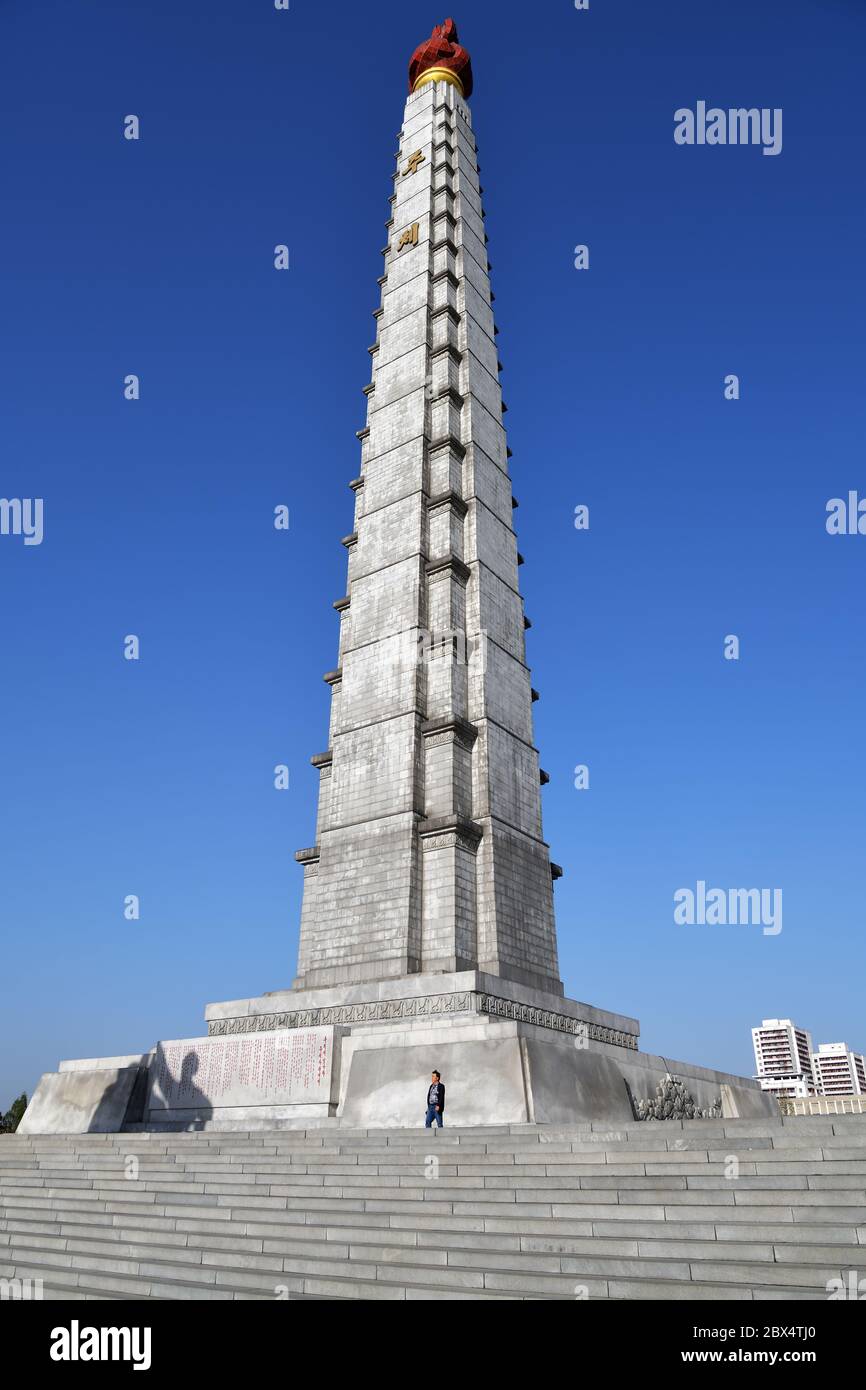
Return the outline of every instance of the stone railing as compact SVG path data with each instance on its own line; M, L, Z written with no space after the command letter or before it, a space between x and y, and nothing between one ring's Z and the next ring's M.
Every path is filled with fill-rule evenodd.
M796 1116L854 1114L866 1114L866 1095L850 1095L845 1096L777 1097L781 1115Z

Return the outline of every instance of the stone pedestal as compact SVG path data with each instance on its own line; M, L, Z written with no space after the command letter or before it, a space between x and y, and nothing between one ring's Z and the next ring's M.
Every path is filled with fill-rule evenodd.
M721 1103L723 1086L728 1096L767 1109L760 1091L743 1078L638 1052L638 1020L474 970L424 975L328 989L277 991L257 998L210 1004L206 1010L209 1032L215 1038L249 1037L279 1029L330 1026L339 1030L339 1094L335 1117L341 1124L357 1128L412 1127L422 1122L431 1070L440 1070L447 1089L446 1123L469 1125L520 1123L632 1122L637 1101L648 1099L671 1071L684 1081L695 1103L706 1110Z
M314 1128L340 1125L355 1128L418 1127L423 1121L431 1070L439 1070L446 1085L446 1124L464 1126L521 1123L632 1123L638 1102L648 1100L668 1075L676 1075L702 1110L723 1105L725 1114L775 1114L774 1102L746 1079L639 1052L637 1020L472 970L304 991L288 990L206 1006L208 1036L159 1043L147 1056L63 1063L60 1072L42 1078L21 1127L25 1133L144 1128L149 1130Z

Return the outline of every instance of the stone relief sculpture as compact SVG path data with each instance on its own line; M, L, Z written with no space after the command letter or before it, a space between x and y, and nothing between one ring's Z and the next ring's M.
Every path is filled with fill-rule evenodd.
M712 1119L721 1117L722 1109L720 1096L712 1106L703 1108L697 1106L692 1096L680 1080L669 1073L657 1087L655 1097L651 1097L634 1102L636 1120L658 1121L688 1119Z

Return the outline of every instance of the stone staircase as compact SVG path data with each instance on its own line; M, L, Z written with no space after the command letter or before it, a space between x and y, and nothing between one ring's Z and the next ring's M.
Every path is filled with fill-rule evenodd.
M357 1131L343 1129L0 1137L0 1278L43 1279L44 1298L65 1299L593 1299L826 1299L828 1280L866 1277L866 1116L628 1124L620 1128L516 1126L474 1129Z

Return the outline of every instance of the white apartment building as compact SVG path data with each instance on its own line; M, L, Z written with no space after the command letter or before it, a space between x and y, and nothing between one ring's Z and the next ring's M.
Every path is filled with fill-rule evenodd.
M816 1094L816 1087L812 1064L813 1052L811 1033L796 1027L790 1019L765 1019L760 1026L752 1029L752 1034L756 1065L756 1079L764 1090L779 1096L803 1097Z
M811 1054L812 1068L818 1094L829 1096L866 1094L866 1065L863 1054L853 1053L844 1042L819 1044L818 1051Z

